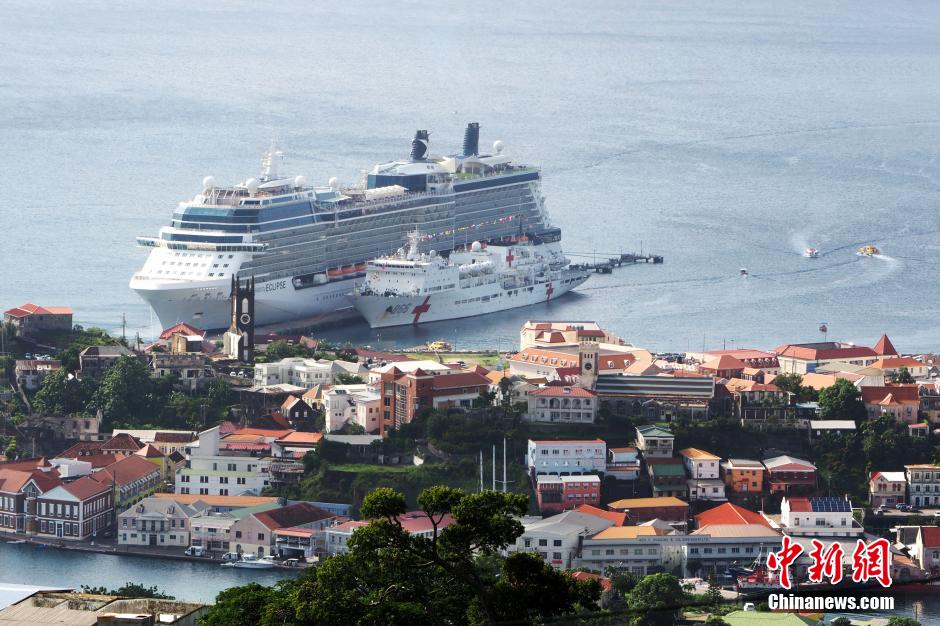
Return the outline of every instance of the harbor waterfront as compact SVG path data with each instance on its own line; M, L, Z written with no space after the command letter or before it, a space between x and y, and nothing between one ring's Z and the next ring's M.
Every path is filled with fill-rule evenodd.
M157 559L145 556L104 554L73 550L63 550L53 547L39 548L31 544L10 544L0 541L0 583L32 584L53 587L103 586L112 589L120 587L129 582L156 585L162 592L183 600L212 603L219 592L231 587L256 582L265 585L273 585L279 580L295 576L297 572L282 570L252 570L222 567L217 560L203 562Z

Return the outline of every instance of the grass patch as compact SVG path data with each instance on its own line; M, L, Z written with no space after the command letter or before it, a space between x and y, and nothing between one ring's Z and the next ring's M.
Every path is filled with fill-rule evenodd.
M410 357L422 360L438 360L438 356L446 362L452 362L461 360L471 365L480 365L491 369L501 362L505 367L509 363L500 355L496 353L471 353L449 352L445 353L427 352L413 352L408 354Z
M410 465L385 465L363 464L339 464L335 465L331 464L328 468L332 471L351 473L398 474L412 471L418 466Z

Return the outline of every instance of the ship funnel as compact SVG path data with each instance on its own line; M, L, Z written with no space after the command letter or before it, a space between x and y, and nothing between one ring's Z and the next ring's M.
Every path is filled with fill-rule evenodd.
M465 132L463 146L463 156L467 157L479 154L479 134L480 128L479 123L473 122L468 124Z
M419 130L415 132L415 137L412 142L411 155L411 161L420 161L427 158L429 149L429 131L425 130Z

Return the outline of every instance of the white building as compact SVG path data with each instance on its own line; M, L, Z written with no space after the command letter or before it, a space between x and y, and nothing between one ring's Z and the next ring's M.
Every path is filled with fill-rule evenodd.
M368 379L368 383L374 386L380 384L382 375L396 368L402 374L410 374L420 370L429 374L442 374L459 373L461 370L455 370L437 361L425 360L409 360L405 361L397 361L369 370Z
M781 511L778 524L773 518L768 518L771 524L788 535L815 537L861 537L864 533L864 529L854 518L850 501L846 498L832 497L784 497L781 503Z
M190 546L190 536L189 525L190 519L199 513L198 509L189 505L178 503L169 498L147 497L118 515L117 539L120 545L160 546L164 547L177 546L183 548Z
M915 507L922 506L940 506L940 465L919 464L905 466L905 470L908 487L908 502Z
M563 386L549 385L529 392L527 399L528 409L524 417L527 421L575 423L593 424L596 418L598 407L597 395L594 391L578 386Z
M690 478L687 482L689 489L689 498L700 500L726 500L725 483L719 479L721 458L713 454L696 448L687 448L679 451L679 455Z
M596 573L604 573L609 566L625 572L631 572L642 576L663 570L664 553L668 552L664 548L664 536L674 532L648 525L638 526L613 526L583 540L579 558L575 562L575 567L582 567ZM677 555L682 553L676 550Z
M186 465L176 471L175 494L223 495L258 495L269 483L268 474L262 470L262 460L256 457L224 455L220 454L219 426L200 432L197 441L189 445Z
M637 435L636 434L637 447L645 458L668 458L673 456L674 440L674 435L668 429L653 425L636 427Z
M342 429L347 423L356 423L360 425L368 432L377 432L380 427L381 413L379 409L380 397L378 393L365 384L337 385L324 392L322 402L324 411L326 432L332 432Z
M265 386L269 385L288 384L306 388L310 388L317 384L329 384L333 382L335 375L346 370L335 365L332 361L289 357L273 363L257 363L254 368L254 378L255 384Z
M574 475L595 472L604 473L606 469L606 443L600 439L592 440L529 440L527 448L527 466L537 474Z
M612 476L618 480L626 480L630 481L637 480L641 467L637 448L633 447L608 448L607 476Z
M586 538L613 526L615 522L612 515L610 518L572 510L543 519L531 518L523 521L525 531L517 538L515 546L509 546L509 551L519 551L536 552L547 562L557 569L571 569L575 560L579 554L581 542Z

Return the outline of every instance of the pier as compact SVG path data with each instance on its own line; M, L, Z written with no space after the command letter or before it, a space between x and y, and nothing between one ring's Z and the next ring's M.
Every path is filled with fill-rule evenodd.
M586 255L586 254L571 253L570 256L578 256L585 257L590 256L595 259L588 263L572 263L570 267L573 269L587 270L602 274L608 274L612 273L614 268L642 263L662 264L664 260L663 256L650 254L622 253L616 256L600 255L608 258L598 261L596 260L597 254Z

